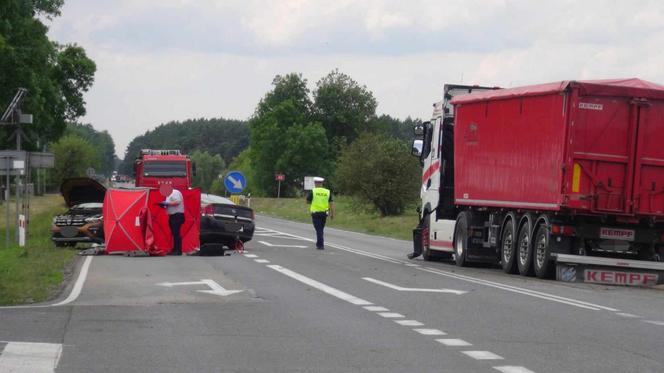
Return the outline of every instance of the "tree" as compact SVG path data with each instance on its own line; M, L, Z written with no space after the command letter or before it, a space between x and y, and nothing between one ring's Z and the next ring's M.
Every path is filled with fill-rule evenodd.
M65 179L73 177L85 176L87 168L91 167L96 168L98 165L97 155L92 145L84 139L75 135L67 135L60 138L58 142L52 144L50 148L54 154L55 158L55 182L59 184Z
M218 118L206 119L202 118L188 120L181 122L171 122L161 125L150 131L133 139L128 146L125 153L123 162L119 169L120 173L129 174L133 173L133 162L141 149L178 149L189 155L196 150L206 151L212 154L219 154L226 164L230 163L249 143L249 127L245 121Z
M301 189L304 176L313 173L320 173L327 168L328 148L325 132L319 123L311 121L311 106L306 81L298 74L290 74L285 76L277 76L273 81L274 88L261 100L250 123L251 132L250 159L257 189L263 193L276 196L276 183L274 179L275 174L286 174L286 179L282 184L283 195L293 195Z
M335 157L343 146L352 143L360 133L368 129L370 121L375 117L377 102L370 91L365 86L361 86L349 76L336 70L334 70L317 82L317 88L314 94L314 119L322 124L326 131L327 137L330 143L333 157Z
M370 202L378 209L383 216L388 215L400 214L409 202L413 201L417 198L421 171L419 164L409 153L409 144L400 140L383 135L365 133L349 146L343 149L338 159L335 180L340 192L354 195Z
M218 179L220 174L225 166L223 161L219 154L213 155L206 151L197 150L192 153L190 157L192 161L196 166L196 174L193 179L193 186L200 187L202 191L206 192L210 191L213 182Z
M99 169L95 171L99 174L109 177L115 169L115 146L112 138L106 130L100 132L96 130L89 124L68 123L65 135L75 135L84 139L92 145L97 154L97 158L99 161Z
M32 141L25 144L28 149L36 149L37 139L44 143L54 141L62 135L67 120L71 121L85 114L85 103L82 96L92 84L96 67L93 61L88 58L82 48L75 45L58 45L47 38L47 27L42 23L42 19L50 19L59 15L63 0L5 0L0 3L0 106L4 107L11 99L19 87L28 88L28 93L22 105L22 111L33 114L34 124L24 127ZM0 131L0 147L9 147L9 128L2 127Z
M371 132L380 133L396 138L409 142L413 140L414 136L413 129L415 125L421 123L421 120L417 119L414 120L409 117L402 121L396 118L394 118L388 115L382 115L371 120L369 126Z

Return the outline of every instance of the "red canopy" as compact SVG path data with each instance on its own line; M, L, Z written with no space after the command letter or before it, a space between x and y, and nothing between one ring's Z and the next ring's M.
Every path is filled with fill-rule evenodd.
M172 250L173 244L166 211L157 205L166 198L157 189L138 188L134 189L107 189L103 207L103 214L106 249L108 253L137 251L142 251L152 255L165 255ZM181 190L184 199L185 209L185 222L181 228L181 234L183 238L182 247L183 253L189 253L199 248L200 222L200 189Z
M455 97L452 101L453 104L458 104L497 99L504 99L517 97L543 95L553 93L562 92L570 88L578 88L581 95L618 96L622 96L657 99L664 99L664 86L654 83L635 78L628 79L585 80L579 81L562 81L550 83L503 89L484 91Z

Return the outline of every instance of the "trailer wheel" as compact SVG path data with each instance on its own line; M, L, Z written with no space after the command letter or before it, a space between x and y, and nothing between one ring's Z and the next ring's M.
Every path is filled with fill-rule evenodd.
M519 273L524 276L531 275L532 273L532 265L533 257L532 253L531 230L532 230L529 222L526 222L520 226L517 245L517 265Z
M467 257L468 230L469 220L469 212L463 211L458 215L457 219L455 232L454 237L454 250L455 262L457 266L462 267L466 266L468 264Z
M517 264L515 259L516 243L514 228L514 221L510 220L506 225L502 235L501 248L501 264L503 269L505 273L512 274L517 273Z
M552 278L554 273L554 264L550 257L550 242L549 229L542 223L537 230L534 243L534 257L533 266L536 277L544 279L547 278Z

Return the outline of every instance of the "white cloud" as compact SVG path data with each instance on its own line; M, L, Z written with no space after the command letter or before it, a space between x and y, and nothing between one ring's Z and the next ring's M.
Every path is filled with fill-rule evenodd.
M300 71L313 87L317 80L337 67L374 92L379 102L379 112L402 117L428 117L432 102L439 98L445 82L508 86L515 86L567 79L585 79L633 76L664 83L664 49L664 4L659 1L613 1L439 0L405 1L383 0L352 1L292 0L273 1L251 0L123 0L111 1L67 0L61 17L52 22L51 37L61 42L78 42L99 65L95 85L86 97L88 114L83 120L110 132L116 142L119 157L131 139L163 122L201 117L226 117L242 119L249 117L276 74Z

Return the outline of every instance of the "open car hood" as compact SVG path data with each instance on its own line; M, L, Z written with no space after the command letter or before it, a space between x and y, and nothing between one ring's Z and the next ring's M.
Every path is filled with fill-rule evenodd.
M83 177L65 179L60 186L60 191L68 207L71 207L78 204L94 202L103 203L106 191L106 187L94 179Z

